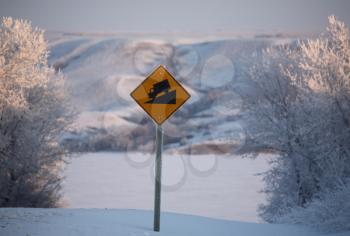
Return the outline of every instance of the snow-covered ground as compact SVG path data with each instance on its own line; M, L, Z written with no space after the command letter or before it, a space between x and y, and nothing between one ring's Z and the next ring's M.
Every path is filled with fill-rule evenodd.
M68 208L54 209L46 209L0 208L0 236L100 236L120 235L124 236L153 235L176 236L180 235L221 236L281 236L319 236L323 234L312 229L300 226L271 224L264 223L257 216L257 205L264 202L266 196L259 192L263 186L261 176L257 175L269 168L268 160L275 157L268 155L261 155L255 159L243 159L239 156L227 155L175 155L165 151L163 158L161 229L159 233L153 232L153 221L154 179L153 170L154 154L135 152L124 153L103 152L99 153L89 153L73 158L64 173L66 177L63 190L65 203ZM348 236L349 232L335 234L326 234L330 236Z
M163 157L162 184L162 210L172 212L205 216L215 218L253 222L260 222L257 213L258 205L264 202L266 196L259 191L263 188L262 176L256 175L269 169L267 161L270 157L265 155L255 159L243 159L237 156L221 155L223 156L209 155L172 155L165 153ZM130 152L131 153L94 153L86 154L72 160L65 173L66 177L63 190L67 207L74 208L117 208L153 210L154 196L154 178L153 171L154 155Z
M153 168L154 155L143 153L102 153L85 154L72 159L65 172L66 178L64 185L64 198L68 208L54 209L8 208L0 208L0 236L109 236L113 235L130 236L147 235L182 236L217 236L234 236L318 236L325 235L312 229L300 226L271 224L263 223L258 217L256 212L258 204L264 202L264 195L258 191L263 187L261 176L255 175L264 171L269 167L267 160L274 156L262 155L255 160L227 155L216 156L212 155L176 155L165 153L163 157L163 176L161 229L159 233L153 232L153 199L154 195ZM349 232L335 234L327 234L327 236L349 236Z
M139 236L152 235L175 236L282 236L319 236L324 235L307 228L296 226L256 223L250 223L235 221L219 220L202 217L169 213L162 213L161 218L161 227L160 232L153 232L152 228L153 222L153 212L149 211L135 210L97 209L44 209L2 208L0 211L0 235L3 236ZM328 234L328 236L348 236L350 233L340 233L338 234Z

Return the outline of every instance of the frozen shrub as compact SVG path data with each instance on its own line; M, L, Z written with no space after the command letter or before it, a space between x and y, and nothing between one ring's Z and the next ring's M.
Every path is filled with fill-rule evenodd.
M349 197L345 194L349 190L341 186L349 186L350 170L350 40L348 28L332 15L329 19L329 25L326 32L316 39L299 42L295 45L270 48L261 55L260 62L252 67L250 76L255 93L255 97L244 97L245 104L248 109L247 124L246 128L248 137L257 145L275 151L278 155L271 170L265 175L266 187L265 191L268 195L268 203L260 208L262 218L270 222L279 222L279 219L293 219L288 217L292 212L299 211L298 223L313 221L312 225L334 224L334 230L349 230L350 215L340 210L342 201L347 210ZM310 218L310 213L315 213L315 217ZM338 202L332 205L331 199ZM333 217L324 218L328 214Z
M0 29L0 207L53 207L58 205L61 178L59 172L62 166L66 152L58 143L59 136L67 127L71 119L70 110L65 98L63 77L48 66L47 61L48 50L42 30L32 28L30 22L3 17Z

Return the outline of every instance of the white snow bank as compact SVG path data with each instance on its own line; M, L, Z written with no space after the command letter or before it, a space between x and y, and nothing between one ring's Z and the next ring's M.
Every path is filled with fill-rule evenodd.
M233 221L218 220L202 217L169 213L162 213L161 218L161 231L158 233L152 231L153 219L153 211L132 210L100 209L44 209L2 208L0 211L0 235L5 236L25 236L29 235L42 236L76 236L80 235L89 236L108 236L115 235L126 236L130 235L135 236L153 235L174 236L185 236L189 235L194 236L231 236L235 235L240 236L270 236L274 235L289 236L310 236L323 235L309 229L297 226L280 225L249 223L245 223ZM349 233L334 234L332 235L343 236L349 235Z

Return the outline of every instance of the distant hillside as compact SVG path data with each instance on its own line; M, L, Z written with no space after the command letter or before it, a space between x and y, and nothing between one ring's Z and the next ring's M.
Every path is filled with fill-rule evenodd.
M154 127L153 123L131 98L129 94L158 64L164 64L186 88L191 94L191 99L164 124L165 142L165 148L169 150L176 148L177 152L195 153L202 152L226 153L237 150L245 144L244 130L242 126L242 102L238 94L243 91L249 90L249 83L246 79L247 70L264 48L273 45L293 42L294 38L281 35L261 35L244 38L235 37L231 39L204 39L194 35L194 37L165 39L159 36L146 36L138 35L128 36L108 34L104 35L74 34L56 34L49 35L51 53L49 59L50 64L65 74L68 78L69 91L73 102L80 114L73 132L62 136L62 142L75 150L91 151L104 150L118 150L152 148L154 133Z

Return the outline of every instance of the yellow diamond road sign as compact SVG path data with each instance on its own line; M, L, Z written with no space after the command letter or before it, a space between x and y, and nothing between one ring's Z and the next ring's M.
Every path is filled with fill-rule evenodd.
M148 114L159 126L166 120L180 107L190 98L190 95L182 86L166 69L163 65L161 65L151 73L130 95Z

